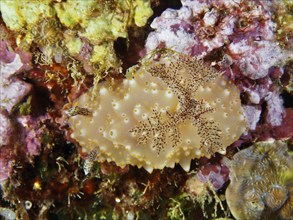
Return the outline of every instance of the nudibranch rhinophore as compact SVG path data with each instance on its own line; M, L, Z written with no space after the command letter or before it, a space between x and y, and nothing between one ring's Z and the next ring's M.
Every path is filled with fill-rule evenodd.
M78 141L86 152L97 151L98 161L114 161L119 167L129 164L144 168L151 173L153 169L161 169L165 167L174 167L175 163L179 163L186 172L190 169L190 161L195 158L210 157L217 152L225 154L227 147L239 138L246 128L245 119L241 105L239 92L235 85L228 81L214 68L205 66L203 61L170 50L154 51L146 57L136 66L131 68L128 73L128 77L119 85L110 85L106 83L100 85L98 92L89 91L81 96L73 105L72 112L69 122L73 132L71 136Z

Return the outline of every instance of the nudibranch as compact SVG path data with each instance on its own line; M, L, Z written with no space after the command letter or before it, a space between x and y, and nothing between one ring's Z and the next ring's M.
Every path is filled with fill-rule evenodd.
M118 85L106 83L100 85L97 92L90 91L82 95L73 105L69 123L73 131L71 136L78 141L86 152L96 151L98 161L113 161L119 166L124 166L128 164L144 167L148 172L166 167L174 167L175 163L179 163L186 172L190 169L190 161L195 158L206 157L210 158L216 151L224 155L227 147L239 138L246 128L245 119L241 105L240 94L235 85L225 79L220 72L211 67L207 67L202 61L170 50L165 50L154 52L146 56L137 66L130 68L126 78Z

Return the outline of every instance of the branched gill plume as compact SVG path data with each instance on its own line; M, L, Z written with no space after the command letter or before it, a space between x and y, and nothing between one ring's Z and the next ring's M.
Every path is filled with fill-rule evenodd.
M208 147L212 153L214 144L218 148L224 149L219 140L221 136L221 131L216 124L211 120L207 120L201 117L205 113L214 111L214 109L206 104L203 99L201 100L197 100L193 98L196 91L201 85L218 77L220 73L210 67L205 66L202 60L198 60L183 54L176 54L176 59L168 60L168 57L174 57L173 51L163 51L159 60L166 59L166 61L155 65L148 69L148 71L152 76L160 78L172 91L178 98L179 105L177 111L173 113L166 111L164 115L159 109L153 109L153 114L145 121L140 121L139 125L129 131L138 136L138 142L145 145L148 141L152 141L152 148L156 148L158 156L166 144L166 138L171 139L172 147L176 147L181 141L180 137L181 135L178 127L179 123L183 123L187 120L191 120L193 125L198 128L201 139L201 148Z

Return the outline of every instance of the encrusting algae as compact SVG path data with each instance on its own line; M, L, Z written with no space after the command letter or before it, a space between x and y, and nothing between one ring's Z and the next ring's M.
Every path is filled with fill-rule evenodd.
M175 163L179 163L187 172L190 168L190 162L193 158L210 157L217 152L225 154L227 146L236 141L245 130L245 120L240 101L238 89L213 68L204 66L203 61L171 51L157 51L143 59L139 65L130 69L128 78L118 85L101 84L97 95L91 91L81 96L74 104L69 122L73 131L71 136L79 142L87 152L95 150L99 161L114 161L119 167L129 164L144 168L150 172L154 169L161 169L165 167L174 167Z

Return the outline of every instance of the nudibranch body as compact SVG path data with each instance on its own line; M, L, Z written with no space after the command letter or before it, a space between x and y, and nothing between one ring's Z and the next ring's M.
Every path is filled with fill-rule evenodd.
M195 158L210 157L217 152L225 154L227 146L236 141L245 130L245 120L240 101L238 89L213 68L205 66L202 61L171 51L164 51L154 55L150 55L143 59L139 65L130 69L128 78L118 85L101 84L97 95L90 91L80 97L74 104L74 108L80 110L69 118L69 122L73 131L72 138L76 139L83 147L87 153L95 149L99 161L114 161L117 165L122 166L129 164L144 168L150 172L154 169L161 169L165 167L174 167L175 163L179 163L185 170L189 170L191 160Z

